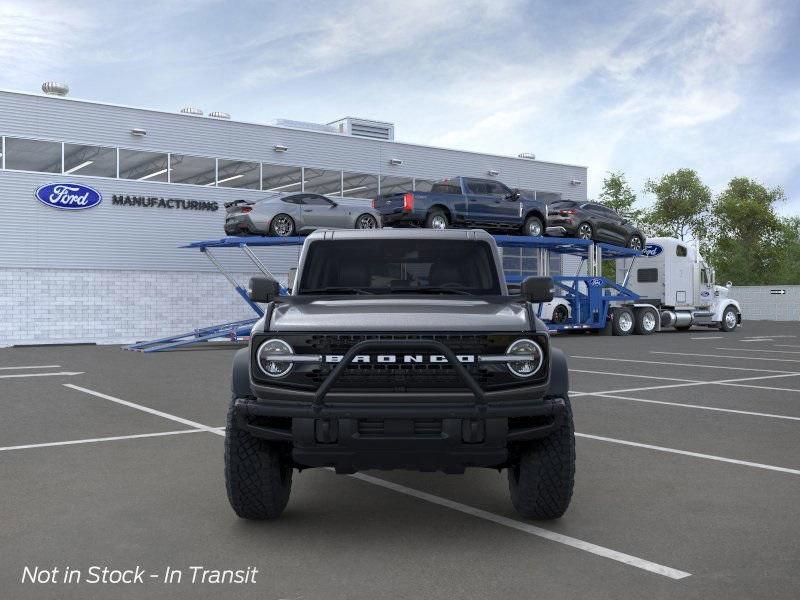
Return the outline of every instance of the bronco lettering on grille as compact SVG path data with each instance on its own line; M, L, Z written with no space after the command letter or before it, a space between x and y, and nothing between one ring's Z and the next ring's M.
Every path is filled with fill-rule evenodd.
M381 364L413 364L422 363L426 364L447 363L448 361L444 355L433 355L407 354L403 355L389 354L383 354L379 355L356 355L351 362L355 364L362 363L370 364L374 363ZM324 356L325 363L339 363L344 357L344 355L334 354ZM462 363L476 363L475 355L457 355L458 361Z

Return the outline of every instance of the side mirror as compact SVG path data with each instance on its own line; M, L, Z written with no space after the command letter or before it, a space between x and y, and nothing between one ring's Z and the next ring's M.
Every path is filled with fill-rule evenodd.
M331 201L331 205L330 208L334 208L338 207L338 203L334 201Z
M253 302L266 303L272 302L280 293L280 287L277 281L260 276L250 278L248 296Z
M289 269L287 276L287 286L289 290L293 290L294 288L297 273L297 269L298 268L294 267Z
M725 287L729 288L733 286L732 281L727 281Z
M523 280L520 291L522 296L526 301L535 303L552 301L554 296L554 284L552 278L548 277L534 277L530 276Z
M504 197L509 200L515 201L520 198L521 194L520 195L520 190L515 188L515 189L511 190L511 192Z

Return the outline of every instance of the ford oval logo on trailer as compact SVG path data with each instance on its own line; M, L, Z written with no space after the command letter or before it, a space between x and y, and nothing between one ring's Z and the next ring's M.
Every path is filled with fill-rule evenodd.
M58 183L45 185L38 188L35 193L36 198L45 205L64 210L78 210L91 208L98 205L102 202L102 195L97 191L90 187L78 184L68 183Z
M642 251L642 255L646 257L655 257L663 252L663 247L657 244L646 244L645 248Z

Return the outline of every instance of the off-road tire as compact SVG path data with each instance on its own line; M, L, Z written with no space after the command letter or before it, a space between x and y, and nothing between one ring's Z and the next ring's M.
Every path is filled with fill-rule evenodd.
M240 518L254 520L274 519L280 516L288 502L291 490L292 470L284 461L277 445L255 437L237 425L233 399L230 404L227 418L225 444L225 476L227 495L232 508Z
M565 397L565 410L560 427L546 438L527 442L521 453L518 463L508 469L509 490L513 506L521 516L532 519L545 520L557 519L563 515L569 506L573 492L575 472L575 442L573 418L569 399Z
M535 215L531 215L526 219L523 227L522 234L526 236L531 236L530 232L532 227L535 227L538 223L538 235L533 237L539 237L543 236L545 232L544 225L541 218Z
M447 229L450 225L449 219L447 215L443 210L439 209L433 209L427 214L425 222L425 228L434 229L442 229L441 227L434 227L434 219L443 219L444 223L443 229Z
M732 306L728 306L723 312L722 318L719 329L724 332L730 332L735 330L738 324L738 320L736 316L738 312ZM728 317L729 313L733 313L732 324L729 324L727 316Z

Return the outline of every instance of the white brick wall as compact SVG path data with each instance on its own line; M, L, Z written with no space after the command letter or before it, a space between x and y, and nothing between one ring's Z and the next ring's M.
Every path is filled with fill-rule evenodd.
M0 269L0 347L18 344L69 343L91 342L102 343L121 343L162 337L213 324L250 318L256 315L221 274L206 272L198 272L42 269ZM245 285L252 273L234 273L240 284Z
M800 285L774 285L772 286L735 286L731 288L730 296L741 303L743 319L752 320L800 321ZM772 294L770 290L785 290L786 294Z

